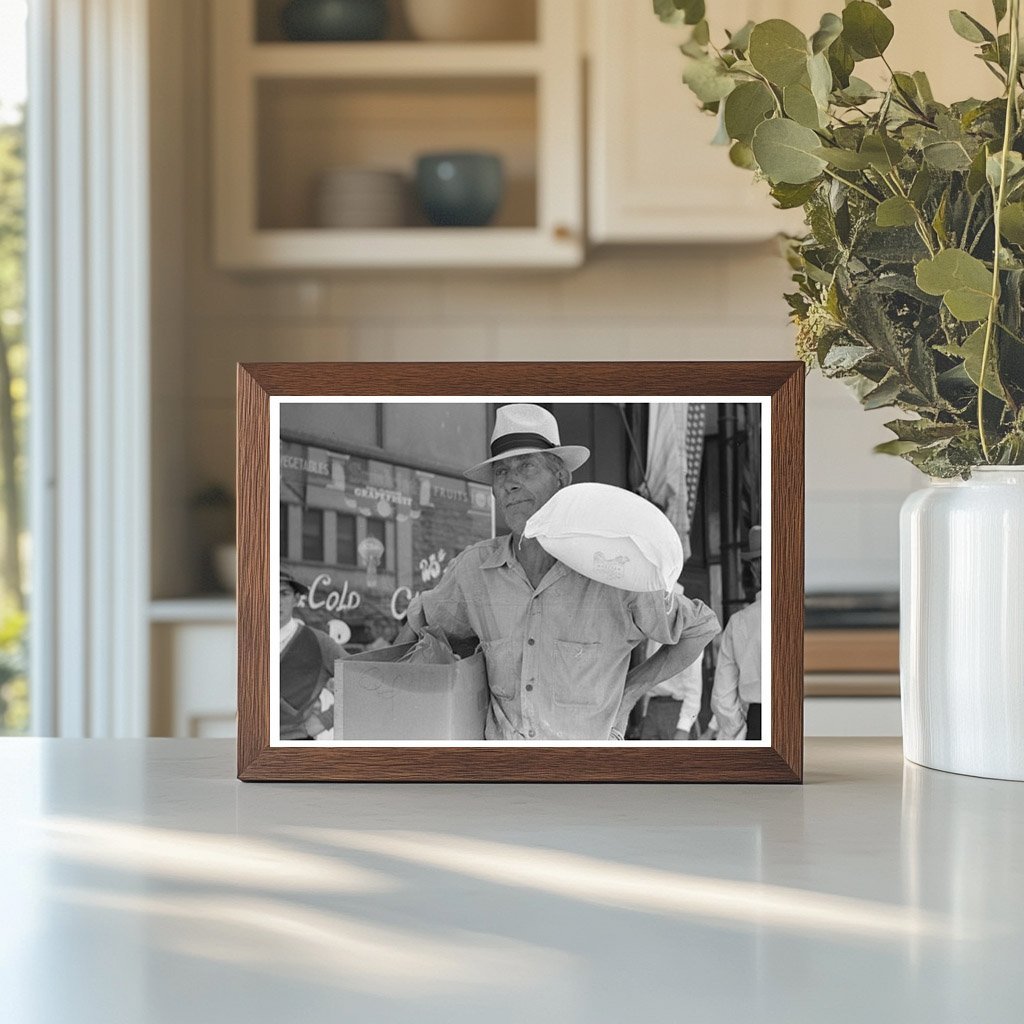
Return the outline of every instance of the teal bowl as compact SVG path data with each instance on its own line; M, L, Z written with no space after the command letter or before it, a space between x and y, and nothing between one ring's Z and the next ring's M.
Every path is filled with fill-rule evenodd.
M416 169L416 190L425 215L432 225L448 227L481 227L491 222L500 207L504 194L504 174L502 159L495 154L476 152L427 153L418 159Z
M386 31L388 20L387 0L290 0L281 13L281 25L286 38L293 41L329 42L340 41L366 41L382 39Z

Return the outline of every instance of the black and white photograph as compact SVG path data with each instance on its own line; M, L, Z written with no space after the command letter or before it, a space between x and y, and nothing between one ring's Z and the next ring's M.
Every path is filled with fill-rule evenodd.
M270 545L278 583L270 586L270 665L271 745L482 745L487 744L770 745L770 581L770 488L767 473L770 405L768 399L711 397L626 400L409 398L278 397L270 401Z

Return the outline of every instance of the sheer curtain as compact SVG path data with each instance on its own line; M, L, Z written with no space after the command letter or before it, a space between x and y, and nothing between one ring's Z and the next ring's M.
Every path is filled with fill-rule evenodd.
M34 731L45 736L145 736L148 722L148 395L149 302L147 8L146 0L32 0L29 17L29 240L28 285L32 404L30 464L30 514L33 548L30 646Z

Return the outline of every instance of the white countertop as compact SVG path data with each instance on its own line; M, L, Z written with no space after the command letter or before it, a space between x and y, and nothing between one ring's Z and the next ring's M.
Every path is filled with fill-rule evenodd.
M313 1021L519 1022L690 1021L828 1022L1006 1022L1019 1020L1024 929L1024 785L941 774L904 763L896 740L808 740L805 786L247 785L235 782L231 741L0 740L0 876L5 888L0 917L0 1016L13 1024Z

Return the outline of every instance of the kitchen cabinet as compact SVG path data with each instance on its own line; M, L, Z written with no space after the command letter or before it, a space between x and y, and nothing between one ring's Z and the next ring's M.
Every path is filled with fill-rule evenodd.
M799 211L775 211L766 184L753 182L751 174L729 163L727 148L710 145L716 130L716 120L703 113L681 79L684 61L677 47L689 36L689 27L664 25L653 15L650 4L612 0L589 0L588 103L588 221L590 238L593 243L750 241L767 239L781 231L798 231L803 223ZM715 37L752 19L783 17L810 23L796 8L818 9L822 0L745 0L728 3L727 22L711 0L708 15Z
M532 267L577 265L583 258L581 53L578 4L561 0L517 0L535 7L533 38L485 42L426 43L403 36L370 42L291 42L279 36L276 0L220 0L211 7L213 47L212 114L214 251L218 266L231 269L273 269L371 267ZM399 172L410 186L418 154L467 150L497 153L503 161L506 183L504 199L494 224L482 228L430 227L410 199L402 227L356 228L319 227L313 197L324 174L339 168Z
M236 712L236 610L234 598L226 596L153 601L150 606L151 638L151 735L185 738L222 738L235 736Z
M588 0L588 231L592 243L753 241L804 228L801 212L775 210L765 184L730 163L726 148L709 144L716 131L716 120L700 112L693 96L680 80L684 63L677 46L688 37L689 27L662 25L644 0ZM998 83L973 56L971 45L954 34L943 8L925 0L901 0L886 11L897 31L887 56L894 67L928 72L937 98L946 102L967 97L997 95ZM707 5L713 40L753 19L785 18L809 34L817 28L821 14L844 6L823 0L709 0ZM956 5L989 24L993 19L990 0L972 0ZM888 76L880 60L858 64L858 75L878 84Z

